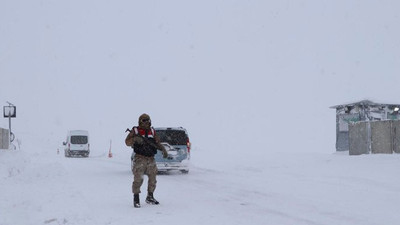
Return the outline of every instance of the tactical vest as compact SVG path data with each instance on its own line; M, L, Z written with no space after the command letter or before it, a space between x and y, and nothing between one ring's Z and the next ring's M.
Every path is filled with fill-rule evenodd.
M137 127L133 127L133 132L134 130L135 135L141 136L143 140L143 144L139 144L135 143L133 146L134 152L137 154L149 157L151 157L158 153L157 152L156 142L154 136L155 136L155 132L153 128L151 126L151 129L147 132L143 129L141 129Z

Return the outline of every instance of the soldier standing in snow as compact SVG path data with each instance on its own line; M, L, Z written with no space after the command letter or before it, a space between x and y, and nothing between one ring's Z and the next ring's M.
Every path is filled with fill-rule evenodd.
M135 152L133 174L134 172L134 180L132 184L132 191L134 195L134 208L140 208L140 202L139 198L140 188L143 182L143 176L145 173L148 177L148 193L146 199L146 203L156 205L160 203L154 198L153 194L156 187L157 180L156 179L157 172L158 172L154 156L157 152L157 149L162 151L164 159L168 157L168 154L166 150L163 145L161 145L159 140L154 130L151 126L151 121L149 115L143 113L139 118L139 127L133 127L131 131L127 136L125 140L126 145L133 148Z

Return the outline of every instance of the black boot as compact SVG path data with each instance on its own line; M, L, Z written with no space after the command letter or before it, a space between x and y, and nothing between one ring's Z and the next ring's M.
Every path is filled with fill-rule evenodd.
M159 203L153 196L153 193L149 192L146 198L146 203L156 205L160 204Z
M133 203L135 208L140 208L141 207L139 198L139 194L134 194L134 199Z

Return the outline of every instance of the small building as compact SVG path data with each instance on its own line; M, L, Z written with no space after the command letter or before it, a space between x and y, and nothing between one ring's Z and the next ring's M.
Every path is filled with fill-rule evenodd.
M369 100L364 100L359 102L337 105L329 108L336 109L336 151L349 151L349 123L353 122L368 121L396 120L400 120L400 115L399 111L400 107L400 104L393 104L375 103Z
M9 147L9 130L7 129L0 128L0 149L8 149Z

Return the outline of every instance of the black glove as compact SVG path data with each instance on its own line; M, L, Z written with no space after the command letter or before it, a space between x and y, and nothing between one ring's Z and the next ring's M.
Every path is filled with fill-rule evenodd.
M163 157L164 158L168 158L168 152L165 150L162 151Z

